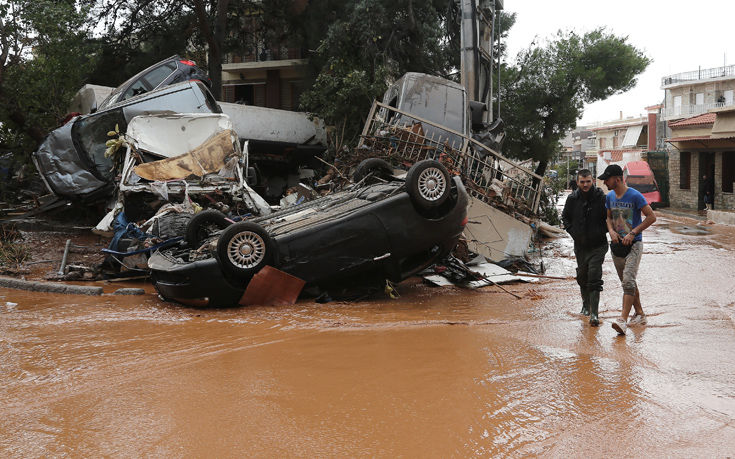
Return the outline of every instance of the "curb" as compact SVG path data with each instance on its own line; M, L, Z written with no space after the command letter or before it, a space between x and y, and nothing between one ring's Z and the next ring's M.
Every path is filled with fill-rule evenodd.
M102 287L81 286L47 282L31 281L22 280L4 277L0 277L0 287L10 288L38 292L86 295L91 295L93 296L102 295L103 291Z

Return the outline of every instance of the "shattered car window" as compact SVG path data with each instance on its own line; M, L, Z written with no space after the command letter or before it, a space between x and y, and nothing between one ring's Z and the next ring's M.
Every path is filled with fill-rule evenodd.
M151 88L147 87L143 79L140 79L132 85L129 88L123 96L122 100L125 100L135 96L149 91Z
M105 113L101 113L96 116L84 118L80 120L74 125L72 134L75 142L81 147L80 155L82 160L90 163L102 177L111 178L113 174L113 162L111 158L105 157L106 142L109 138L107 132L115 130L116 125L119 125L120 132L124 132L126 125L125 119L121 109L115 109Z

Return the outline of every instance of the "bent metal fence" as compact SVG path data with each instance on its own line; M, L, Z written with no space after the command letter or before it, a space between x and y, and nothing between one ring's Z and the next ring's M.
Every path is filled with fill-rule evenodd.
M370 155L409 164L425 159L435 159L443 163L452 174L460 176L469 194L474 197L510 213L517 212L528 217L536 216L539 204L542 177L523 167L467 135L409 113L376 101L372 107L360 139L358 150L369 151Z

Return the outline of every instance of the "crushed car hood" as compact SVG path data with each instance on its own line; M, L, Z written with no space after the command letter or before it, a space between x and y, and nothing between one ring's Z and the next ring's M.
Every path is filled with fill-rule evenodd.
M243 199L251 209L257 210L260 215L268 215L271 211L270 206L247 185L244 171L247 170L247 151L243 152L228 116L223 114L161 114L138 116L131 120L125 137L128 144L119 189L124 194L143 192L156 194L168 201L168 193L179 193L183 190L186 194L223 193ZM144 155L150 160L141 161Z

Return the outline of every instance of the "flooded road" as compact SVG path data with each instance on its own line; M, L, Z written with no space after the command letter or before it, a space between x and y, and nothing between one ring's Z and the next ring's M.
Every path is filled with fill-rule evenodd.
M643 307L649 315L648 325L631 327L626 337L618 337L609 324L619 314L622 292L608 253L604 268L605 289L600 300L601 327L592 329L578 313L581 305L575 280L556 280L504 286L523 298L518 300L494 286L475 291L431 288L413 280L399 285L399 300L320 304L304 301L289 307L254 307L229 310L197 310L160 302L149 285L145 296L65 296L0 289L0 450L2 457L130 457L417 456L440 457L547 455L722 457L735 455L735 229L723 225L706 226L660 214L658 222L644 234L645 248L639 275ZM569 239L550 244L546 251L547 275L573 276L575 264ZM112 293L120 284L104 286Z

